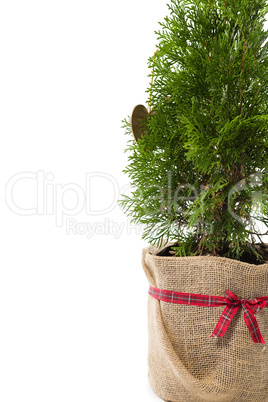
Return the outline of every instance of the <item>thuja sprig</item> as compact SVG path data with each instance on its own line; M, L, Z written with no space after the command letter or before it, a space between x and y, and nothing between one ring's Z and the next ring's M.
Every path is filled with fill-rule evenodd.
M267 233L268 184L268 33L264 26L268 5L267 0L228 0L224 1L202 0L183 1L172 0L169 5L169 14L160 25L161 29L157 33L157 51L148 61L148 66L153 72L153 79L147 90L150 106L154 111L145 122L146 134L135 144L133 139L128 146L129 162L125 170L129 177L133 188L132 194L120 201L122 206L135 223L142 223L145 227L143 238L158 245L165 241L177 241L176 252L178 256L191 255L218 254L240 260L244 253L253 253L260 261L262 257L255 244L257 238L260 242ZM129 121L124 120L125 131L130 132ZM258 231L256 222L264 226L266 230Z

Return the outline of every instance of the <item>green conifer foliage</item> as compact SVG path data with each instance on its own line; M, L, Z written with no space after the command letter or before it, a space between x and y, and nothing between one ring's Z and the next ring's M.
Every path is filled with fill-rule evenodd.
M148 65L151 71L154 66L152 87L148 87L147 92L153 112L144 123L146 134L136 143L131 138L128 143L129 163L124 172L128 173L133 189L131 196L124 196L121 201L122 206L133 222L144 225L143 239L158 245L164 241L178 241L176 256L204 255L208 253L240 260L244 253L252 253L260 262L262 257L256 246L256 240L262 242L262 237L268 226L268 69L268 32L264 27L268 4L267 0L191 0L172 0L169 5L169 16L165 18L157 35L157 53L149 58ZM129 119L124 119L124 126L127 134L131 135Z

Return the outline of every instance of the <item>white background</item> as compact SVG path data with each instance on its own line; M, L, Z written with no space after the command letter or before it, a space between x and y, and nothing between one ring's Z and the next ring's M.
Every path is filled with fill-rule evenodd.
M141 252L146 243L141 240L141 232L131 225L118 206L113 206L113 199L128 182L128 177L122 173L128 158L123 152L127 140L121 127L121 120L130 115L134 106L147 100L146 90L150 82L147 60L155 52L156 38L155 31L168 13L166 3L161 0L111 1L40 1L2 1L0 11L0 49L1 145L0 150L1 172L1 209L0 332L0 402L67 402L104 401L131 402L160 400L150 389L147 377L147 298L148 284L141 265ZM70 187L87 191L86 200L88 208L61 218L61 213L76 206L76 194ZM67 218L82 232L87 223L91 229L88 234L68 232ZM90 185L86 190L85 175L91 175ZM115 179L116 187L103 175L108 174ZM113 225L119 225L121 232L117 237ZM5 202L5 187L8 194Z
M0 272L0 402L84 402L115 401L119 402L160 401L149 387L147 375L147 298L148 284L141 265L141 251L147 244L141 240L141 229L134 227L115 203L120 193L128 184L128 177L121 172L128 162L124 151L127 139L121 127L121 120L130 115L134 106L139 103L146 104L147 96L145 92L150 83L147 60L155 52L156 38L155 31L168 13L166 2L161 0L111 1L105 0L101 2L76 0L16 1L2 1L0 8L0 62L1 136L0 158L1 166L0 231L1 235ZM76 208L77 194L71 188L84 195L87 208Z

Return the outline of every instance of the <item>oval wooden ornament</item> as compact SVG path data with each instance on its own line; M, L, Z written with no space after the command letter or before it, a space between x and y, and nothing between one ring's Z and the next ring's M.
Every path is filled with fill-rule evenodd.
M145 134L144 130L141 126L141 122L146 118L148 118L149 114L147 108L142 105L138 105L134 107L131 117L131 129L135 140L138 145L138 139L140 139Z

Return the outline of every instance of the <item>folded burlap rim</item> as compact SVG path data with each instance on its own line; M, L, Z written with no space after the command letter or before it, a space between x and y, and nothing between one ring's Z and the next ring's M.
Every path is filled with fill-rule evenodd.
M144 249L149 255L150 253L155 260L159 259L172 260L172 261L176 258L180 258L180 260L198 259L196 260L198 261L202 260L203 261L209 260L207 261L222 261L229 262L229 263L233 261L237 264L242 264L240 265L245 266L256 267L258 270L262 268L266 269L268 265L268 263L258 264L253 264L241 261L228 258L219 256L213 256L209 254L202 256L194 256L178 257L174 255L169 257L167 256L163 257L161 256L157 256L156 254L166 247L170 246L174 243L172 242L165 243L165 241L162 246L157 247L152 245Z

